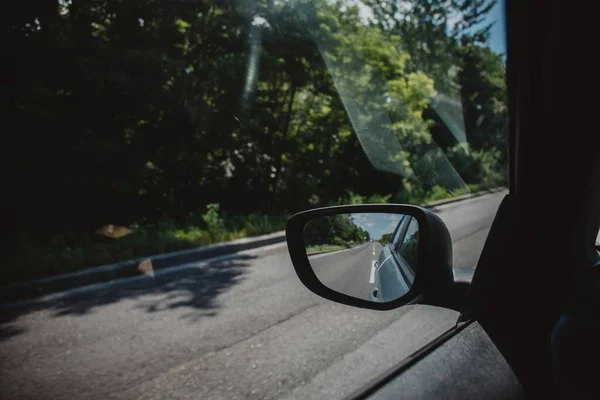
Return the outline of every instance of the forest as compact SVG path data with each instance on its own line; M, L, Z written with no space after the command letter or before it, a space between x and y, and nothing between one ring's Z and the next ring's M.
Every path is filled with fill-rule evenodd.
M5 33L14 55L4 79L10 140L6 181L11 248L4 267L8 281L47 275L126 259L280 230L291 213L318 206L372 202L391 202L415 204L506 184L507 172L505 54L497 54L488 46L491 23L487 17L496 1L482 0L287 0L80 0L17 2L13 11L3 16ZM106 234L108 225L124 232L119 239Z
M314 219L308 222L304 228L304 239L305 245L309 254L317 252L329 251L350 248L354 246L362 244L371 240L369 232L354 223L350 214L339 214Z

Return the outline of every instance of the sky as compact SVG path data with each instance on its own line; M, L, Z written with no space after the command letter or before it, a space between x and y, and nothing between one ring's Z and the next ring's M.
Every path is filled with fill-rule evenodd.
M496 53L506 54L506 29L505 6L505 0L498 0L487 16L483 24L484 25L491 23L494 23L490 33L489 47ZM373 15L369 7L365 6L358 0L357 4L360 10L361 18L367 18Z
M376 240L380 239L383 234L388 233L393 233L403 215L401 214L377 213L358 213L350 215L355 224L369 232L370 238Z
M506 29L505 6L505 0L498 0L496 4L490 12L486 20L486 23L495 22L490 33L490 40L489 44L491 49L496 53L506 54Z

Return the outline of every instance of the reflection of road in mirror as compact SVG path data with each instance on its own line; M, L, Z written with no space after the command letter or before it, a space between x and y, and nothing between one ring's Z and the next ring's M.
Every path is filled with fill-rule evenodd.
M326 286L338 292L354 297L362 299L369 300L373 289L375 286L379 256L384 247L379 242L375 241L359 245L353 248L309 255L309 259L312 267L318 279Z
M333 290L350 296L375 302L386 302L396 300L408 292L414 280L417 259L418 237L419 230L417 220L409 215L386 213L352 213L326 216L309 221L304 228L304 237L307 253L312 267L318 279L326 286Z

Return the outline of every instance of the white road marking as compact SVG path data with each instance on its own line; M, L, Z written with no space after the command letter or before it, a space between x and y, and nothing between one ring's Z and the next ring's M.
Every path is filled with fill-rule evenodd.
M373 260L372 263L370 275L369 283L373 284L375 281L375 270L376 272L375 260Z

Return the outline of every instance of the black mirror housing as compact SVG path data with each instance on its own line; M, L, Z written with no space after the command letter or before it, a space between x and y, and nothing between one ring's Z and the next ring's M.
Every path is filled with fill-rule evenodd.
M301 212L294 215L288 220L286 228L286 236L289 252L293 266L301 282L314 293L332 301L356 307L377 310L387 310L394 309L407 304L417 302L422 298L439 296L451 289L454 285L452 244L449 232L443 221L434 213L424 208L410 205L388 204L366 204L358 205L337 206L320 208ZM418 265L414 279L414 283L402 297L386 302L375 302L350 296L332 289L324 285L317 277L311 266L307 253L304 235L304 228L311 221L320 218L342 214L356 214L359 213L380 213L409 215L418 221L419 229Z

